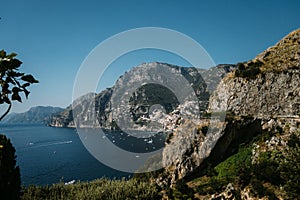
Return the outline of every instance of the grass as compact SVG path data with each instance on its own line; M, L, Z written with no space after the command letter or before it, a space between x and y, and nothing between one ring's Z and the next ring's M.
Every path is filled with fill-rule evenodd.
M240 149L238 153L230 157L223 162L216 166L215 169L218 175L217 177L220 179L233 179L238 176L239 176L240 171L238 171L242 168L244 168L251 165L252 148L243 148L241 149Z
M117 180L99 179L89 182L80 182L70 185L65 185L62 183L56 184L49 186L30 186L26 188L23 188L22 193L23 193L21 199L26 200L39 200L44 199L48 200L71 199L75 200L78 199L101 200L105 200L109 199L112 200L146 199L160 199L159 192L156 186L148 182L140 181L136 179L126 180Z
M297 30L292 32L285 37L281 40L274 46L268 49L257 57L256 60L260 59L259 60L265 64L261 67L262 72L277 71L284 71L291 68L295 68L299 62L300 55L299 54L299 41L300 29Z
M300 29L299 29L292 32L286 36L275 45L269 48L260 54L255 58L247 62L241 63L238 64L238 69L233 73L228 76L227 79L238 77L254 79L260 74L264 74L270 72L285 72L291 69L299 69L300 51L299 52L300 46Z

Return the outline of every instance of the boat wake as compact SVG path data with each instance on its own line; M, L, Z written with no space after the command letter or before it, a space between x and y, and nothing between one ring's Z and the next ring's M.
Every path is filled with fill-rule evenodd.
M69 144L73 142L72 140L69 140L67 141L52 142L44 143L38 143L36 144L32 142L27 143L27 147L28 146L31 148L45 147L55 145Z

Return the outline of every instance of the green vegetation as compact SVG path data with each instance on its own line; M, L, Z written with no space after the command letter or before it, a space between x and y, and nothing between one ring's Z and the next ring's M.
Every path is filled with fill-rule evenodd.
M285 37L276 44L257 56L256 58L248 62L242 63L238 63L238 68L235 72L235 77L239 77L253 79L259 74L261 73L263 74L269 72L281 72L286 71L290 69L299 69L299 46L300 42L299 37L300 33L300 29L292 32Z
M5 104L9 105L5 113L0 117L0 121L8 114L10 110L12 105L12 101L17 101L22 102L22 97L21 99L20 93L24 93L26 97L27 98L30 92L27 89L30 85L34 83L38 83L38 82L32 75L19 72L19 68L22 63L21 61L15 58L18 55L14 53L7 55L5 51L1 49L0 54L0 84L1 88L0 97L0 104Z
M188 186L183 180L179 180L176 184L174 188L168 190L168 196L175 200L190 200L194 199L194 191L190 188Z
M264 64L260 61L258 60L254 62L251 61L245 65L244 63L238 63L238 68L235 72L235 76L238 77L254 79L260 72L260 67Z
M217 176L218 179L223 179L232 181L237 177L240 175L240 169L245 168L246 168L251 165L251 148L241 148L238 153L230 157L225 161L216 166L215 169L218 175Z
M279 197L285 199L298 199L300 188L300 159L299 136L295 134L291 134L287 144L289 145L282 151L276 150L261 152L256 162L252 163L252 143L240 148L239 151L214 167L208 167L201 177L195 179L188 183L194 191L194 193L201 195L213 194L223 192L229 182L233 184L237 190L236 198L240 199L240 191L246 188L250 189L251 194L258 198L266 197L269 199L279 199ZM272 134L268 132L265 132L253 140L256 142L266 141Z
M32 84L38 82L32 75L19 72L19 68L22 63L21 61L15 58L18 54L12 53L8 55L4 50L0 50L0 85L1 89L0 96L0 105L7 104L8 106L6 110L0 117L0 121L8 114L12 106L12 101L17 101L22 102L22 97L21 99L20 93L24 93L26 99L30 93L27 88ZM9 139L4 135L0 135L0 191L1 199L19 199L20 190L21 188L20 171L18 166L16 166L16 160L15 149L12 145Z
M217 112L204 112L201 117L204 118L221 118L226 117L226 120L236 118L237 116L231 111L221 111Z
M7 139L5 135L0 135L0 191L1 199L19 199L19 196L21 188L20 171L18 166L16 166L16 162L15 149L12 145L9 139Z
M300 184L300 147L297 142L294 147L294 143L290 143L291 140L295 141L294 140L294 136L291 136L289 143L293 145L288 149L287 149L282 153L286 155L285 156L283 160L277 159L277 161L280 165L279 164L280 175L283 180L284 184L283 187L286 192L286 199L295 199L299 198ZM299 143L299 139L298 137L298 141Z
M87 182L81 182L70 185L64 185L63 183L57 184L50 186L30 186L27 188L23 188L23 194L21 199L28 200L32 200L45 199L49 200L68 199L84 199L97 200L95 199L104 200L121 200L143 199L147 200L158 199L160 198L158 190L156 186L148 182L138 181L137 179L125 180L116 180L100 179L95 181Z
M295 148L298 146L300 147L300 141L299 136L298 136L294 133L292 134L291 135L287 144L289 146Z
M271 72L281 72L286 71L290 69L299 69L299 46L300 42L299 37L300 33L300 29L292 32L285 37L276 44L257 56L256 58L246 63L238 63L238 68L235 72L235 77L239 77L248 78L252 79L256 77L257 74Z
M299 69L299 46L300 42L299 37L300 33L300 29L299 29L292 32L285 37L281 40L274 46L268 49L260 55L258 55L256 59L260 59L264 64L260 69L264 72L280 72L285 71L289 69Z
M193 189L198 193L202 195L218 193L222 192L226 187L227 183L234 183L238 184L241 179L241 177L245 171L249 169L251 165L251 148L242 147L239 152L230 157L213 168L209 167L202 177L198 178L191 182L197 182L197 187Z

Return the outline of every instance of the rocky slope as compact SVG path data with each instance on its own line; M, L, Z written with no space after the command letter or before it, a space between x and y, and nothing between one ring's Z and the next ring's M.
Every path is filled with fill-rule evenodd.
M229 110L233 112L237 115L248 115L266 118L267 117L299 117L300 109L300 61L299 63L300 57L300 33L299 30L291 33L274 46L268 49L251 61L246 63L246 69L252 63L260 63L259 69L260 71L255 78L239 77L232 78L228 77L221 82L210 103L210 108L217 110Z
M192 122L188 120L183 120L179 122L170 136L163 151L163 162L166 167L164 171L155 181L163 187L173 186L179 179L191 179L188 177L195 177L195 174L200 174L207 169L207 164L214 166L221 162L238 150L240 144L248 144L256 136L268 132L275 135L271 140L267 140L258 147L257 154L261 151L267 151L269 145L276 150L285 149L289 138L293 133L299 137L300 121L300 56L300 29L289 34L273 47L268 49L254 59L250 61L238 64L238 69L228 74L220 83L210 99L208 112L212 115L218 116L223 113L227 113L226 120L222 122L221 118L203 119L197 122ZM175 122L181 116L177 115L174 119ZM207 200L214 198L206 196ZM243 188L248 191L250 188ZM225 199L223 197L219 196L220 199ZM243 196L252 196L248 194Z

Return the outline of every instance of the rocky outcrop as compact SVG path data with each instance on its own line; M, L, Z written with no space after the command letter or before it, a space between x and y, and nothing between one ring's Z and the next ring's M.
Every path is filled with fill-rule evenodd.
M262 118L286 116L295 117L299 117L300 111L300 70L293 69L289 69L282 72L271 72L259 74L256 79L234 78L228 78L223 80L214 94L210 102L210 108L216 110L222 111L227 110L231 111L236 115L249 115Z
M165 167L165 172L157 179L157 183L162 186L172 186L176 181L185 177L192 176L196 171L197 173L204 168L203 163L209 163L214 165L226 159L230 154L226 154L228 149L234 150L239 148L239 144L251 141L253 137L261 133L261 121L253 118L241 118L225 122L217 120L201 120L196 124L188 120L185 121L176 128L173 133L170 134L166 142L166 145L163 151L162 162Z
M249 115L262 118L275 117L299 117L300 111L300 29L290 33L274 46L269 48L254 59L246 63L246 68L244 64L239 65L239 71L248 71L251 77L238 77L236 73L233 73L222 81L213 95L210 102L210 108L213 110L217 110L221 111L228 110L232 111L235 115ZM256 72L251 74L251 67L248 66L254 66L253 68Z
M212 195L210 199L213 200L234 200L236 199L235 196L237 192L233 185L230 182L226 187L226 188L222 193L218 194L216 194Z
M224 123L213 118L205 120L193 121L193 122L185 120L175 124L173 132L167 142L163 152L163 162L166 168L163 174L156 180L159 185L164 186L172 186L178 179L187 178L205 167L206 160L210 163L215 164L225 159L239 144L251 140L255 135L259 134L264 130L277 128L281 130L287 127L290 129L289 134L299 127L300 104L300 60L298 55L300 54L300 29L290 34L273 47L270 48L253 60L243 63L238 64L238 69L228 74L220 83L210 98L208 112L216 116L227 113L228 115ZM266 146L272 146L281 143L281 138L273 138ZM173 116L171 119L180 119ZM273 70L272 65L276 65Z

